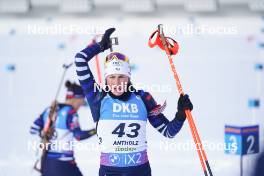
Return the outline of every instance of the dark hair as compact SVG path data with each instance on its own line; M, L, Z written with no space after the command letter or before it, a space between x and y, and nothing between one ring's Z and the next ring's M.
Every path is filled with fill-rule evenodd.
M75 83L71 83L68 79L65 83L65 87L69 89L73 89L75 85Z
M71 81L67 80L65 83L65 88L66 86L67 90L73 92L74 95L80 96L80 95L84 96L84 94L80 85L79 85L74 82L72 83Z

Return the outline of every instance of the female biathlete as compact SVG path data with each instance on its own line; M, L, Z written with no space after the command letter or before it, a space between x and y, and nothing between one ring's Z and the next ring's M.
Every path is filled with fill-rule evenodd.
M50 140L50 144L47 150L47 153L42 165L41 170L42 176L83 176L79 169L75 161L73 147L74 138L79 141L89 138L96 134L95 128L87 131L81 130L79 123L79 118L77 112L80 107L85 103L84 96L82 89L79 85L67 81L66 84L67 90L66 101L63 103L58 103L56 112L57 116L56 118L53 137ZM42 137L44 127L48 120L51 107L47 107L44 111L34 122L30 129L30 134L36 134Z
M75 55L75 60L77 75L86 97L90 106L93 119L96 123L97 127L97 133L101 150L99 176L151 176L151 170L147 154L146 125L147 121L165 137L172 138L180 131L186 118L184 111L186 109L192 110L193 106L187 94L179 97L178 104L178 110L173 120L169 121L162 112L164 106L158 105L150 93L140 90L136 90L133 86L130 79L131 71L128 58L123 54L116 52L112 52L106 57L104 66L105 72L104 76L106 83L105 89L101 90L97 85L90 69L88 63L94 56L110 48L111 46L110 35L114 32L115 28L109 28L104 34L101 41L90 45L86 48Z

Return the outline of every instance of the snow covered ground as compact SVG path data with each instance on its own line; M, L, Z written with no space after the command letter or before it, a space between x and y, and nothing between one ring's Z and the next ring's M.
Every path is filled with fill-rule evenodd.
M35 159L35 152L28 150L28 143L38 139L29 135L29 128L32 122L53 99L62 73L62 64L72 62L75 54L89 43L95 33L102 33L106 28L114 26L117 30L114 34L119 37L119 46L114 47L114 50L122 52L129 56L132 63L135 67L132 73L132 81L140 86L145 85L150 85L154 87L152 93L158 102L162 103L166 100L168 105L164 112L170 120L176 111L178 94L165 54L158 49L151 49L147 46L148 38L160 22L164 24L166 33L176 39L180 45L180 52L175 58L175 64L183 85L185 92L189 94L194 105L193 115L202 139L206 144L215 145L224 143L224 124L243 125L260 124L260 145L263 149L263 107L254 111L248 108L248 99L258 97L263 101L263 73L258 73L254 68L255 64L263 61L263 51L257 46L264 38L260 28L264 26L264 21L259 17L235 17L231 18L217 17L190 17L156 18L120 17L116 18L77 18L20 18L2 18L0 25L0 104L1 110L0 137L1 141L0 164L0 176L23 175L39 175L31 170ZM186 123L181 132L172 140L165 139L149 125L147 131L149 146L148 152L154 176L169 175L180 175L184 176L203 175L196 151L192 148L177 148L178 145L192 143L192 139L188 124ZM239 164L239 156L224 154L224 150L206 146L206 151L215 176L238 176L240 171ZM84 175L96 175L99 167L99 152L94 148L90 150L76 150L76 156L77 162ZM81 125L83 129L93 128L93 124L89 108L82 108L80 111ZM256 155L249 155L244 157L244 176L250 176ZM68 79L77 80L74 69L72 67L67 74ZM97 138L93 138L82 143L93 146L97 144ZM154 85L163 85L168 91L157 91ZM86 29L86 31L76 31L71 34L72 25L79 29ZM12 73L6 66L14 64L16 68ZM102 67L103 59L108 52L99 55ZM62 90L59 100L63 102L65 90ZM91 69L96 69L94 61ZM200 34L198 28L203 31Z

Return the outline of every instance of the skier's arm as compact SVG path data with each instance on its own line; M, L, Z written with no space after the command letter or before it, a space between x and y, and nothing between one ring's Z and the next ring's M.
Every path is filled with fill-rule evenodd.
M91 111L94 121L98 121L96 119L98 118L96 112L93 108L97 106L93 105L100 95L100 93L96 83L93 75L89 67L88 62L96 55L100 52L100 45L96 43L89 46L78 53L76 54L75 59L76 70L80 84L81 84L83 90L89 105L91 107Z
M90 45L78 53L77 53L75 57L75 61L76 69L79 81L81 85L87 99L88 103L91 108L91 111L94 121L97 121L99 117L98 111L99 107L99 100L101 96L101 92L98 88L93 75L89 67L88 63L94 56L107 49L110 48L111 44L110 39L110 35L114 32L114 28L109 28L105 33L102 39L99 43L97 43Z
M183 97L180 97L178 104L178 111L175 116L175 118L171 121L169 121L161 111L160 113L158 108L162 106L158 105L154 99L148 92L144 92L142 97L147 109L148 113L148 119L151 125L155 128L164 136L168 138L173 138L180 130L181 129L186 118L184 111L184 109L188 108L188 109L192 110L192 105L187 95Z
M151 125L155 128L164 136L169 138L173 138L181 129L185 120L180 120L181 117L180 118L178 117L177 119L177 115L178 116L182 116L177 112L174 119L171 121L168 120L163 113L161 113L157 115L152 116L148 116L149 121Z
M76 113L76 112L73 111L69 113L67 119L67 127L73 134L75 139L79 141L79 140L83 140L91 137L96 134L96 133L95 129L87 130L81 130L79 123L78 116Z
M43 117L44 111L33 123L30 128L30 134L36 135L36 134L40 136L41 134L41 132L44 126L44 122Z

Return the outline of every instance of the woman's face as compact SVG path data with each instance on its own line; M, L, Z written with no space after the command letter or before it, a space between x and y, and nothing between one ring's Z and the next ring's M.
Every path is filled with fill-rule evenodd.
M106 82L110 90L115 96L119 96L123 94L126 91L128 82L129 82L129 77L125 75L117 74L113 74L106 77Z

